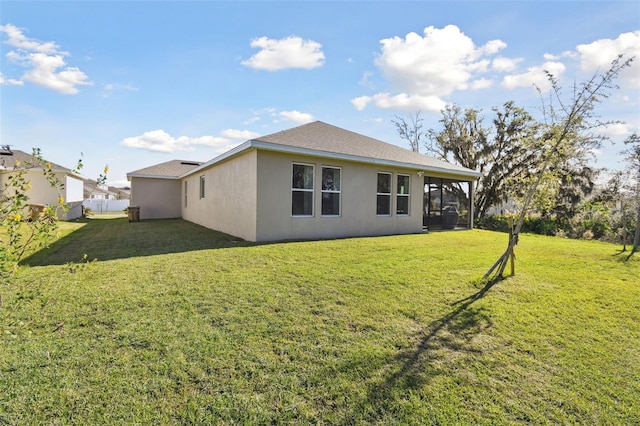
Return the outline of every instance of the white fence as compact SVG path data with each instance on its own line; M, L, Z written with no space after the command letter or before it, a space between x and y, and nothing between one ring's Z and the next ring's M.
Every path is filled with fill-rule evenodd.
M101 199L88 199L83 201L82 205L87 208L96 213L111 212L122 212L129 207L130 200L127 199L123 200Z

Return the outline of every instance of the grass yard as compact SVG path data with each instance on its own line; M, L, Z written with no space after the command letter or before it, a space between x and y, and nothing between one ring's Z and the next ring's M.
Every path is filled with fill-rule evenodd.
M128 223L125 218L67 223L58 242L27 260L14 285L1 288L0 327L0 424L381 424L640 424L640 255L630 257L614 245L523 234L517 249L517 274L484 291L479 279L506 247L506 235L481 230L327 241L250 244L178 219Z

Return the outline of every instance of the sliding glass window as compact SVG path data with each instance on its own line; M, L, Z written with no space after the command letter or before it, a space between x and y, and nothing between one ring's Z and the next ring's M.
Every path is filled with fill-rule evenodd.
M292 205L291 212L292 216L313 216L314 172L314 166L312 165L294 163L292 166Z
M341 212L340 210L341 192L341 169L334 167L322 167L322 203L321 210L323 216L339 216Z
M409 208L410 204L409 200L409 193L410 175L398 175L397 178L396 203L396 215L409 215Z
M377 215L386 216L391 215L391 174L387 173L379 172L377 175L377 200L376 213Z

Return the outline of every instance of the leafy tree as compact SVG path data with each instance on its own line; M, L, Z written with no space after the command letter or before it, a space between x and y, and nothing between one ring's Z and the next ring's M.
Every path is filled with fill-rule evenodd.
M33 148L31 159L27 162L16 161L15 167L11 170L5 170L6 181L0 189L0 282L5 283L13 276L19 263L26 254L46 246L58 228L58 219L69 209L62 195L65 184L58 178L52 169L52 165L44 159L39 148ZM41 211L34 209L29 202L29 192L31 185L29 178L29 171L40 170L50 187L58 193L58 203L47 206ZM98 179L98 185L106 183L108 169L108 165ZM77 173L83 166L81 158L73 172Z
M531 169L536 167L532 162L536 157L536 147L533 142L538 132L538 125L531 115L511 101L506 103L501 108L493 108L495 115L492 128L483 127L483 119L479 110L471 109L462 110L459 106L453 105L447 106L442 112L442 128L439 132L431 129L428 134L427 152L432 155L482 173L475 190L474 209L476 218L484 218L491 207L496 205L521 192L520 188L525 185Z
M558 181L558 185L554 204L550 210L543 212L543 215L554 216L561 224L568 224L578 211L582 201L592 194L596 187L596 181L599 171L586 163L585 158L577 158L575 159L567 159L559 163L555 171Z
M635 177L635 201L637 212L636 227L633 245L633 252L637 251L640 244L640 136L636 133L634 133L623 142L629 147L622 152L628 165L628 171L630 175Z
M40 150L35 148L32 154L33 160L22 163L17 161L13 170L5 172L8 176L0 192L0 278L4 283L15 273L18 263L29 249L46 245L48 238L57 230L57 218L59 213L66 208L62 194L63 184L54 173L50 164L43 159ZM28 192L31 188L31 183L28 179L28 170L40 169L49 185L58 192L58 205L47 206L42 212L33 211L29 204Z
M552 74L546 73L551 85L550 99L548 102L543 101L542 109L545 119L543 131L538 142L541 148L541 156L530 187L526 194L524 203L513 231L514 237L510 241L506 250L486 273L484 278L488 278L493 275L496 279L502 277L506 265L513 254L525 218L529 213L535 196L541 184L550 171L564 158L572 158L582 151L598 144L603 138L594 134L595 130L599 127L609 123L597 122L594 110L596 105L606 99L611 91L618 87L613 84L621 70L629 66L633 58L626 60L619 56L605 73L596 72L588 81L579 85L574 85L572 95L568 101L564 101L561 88L556 78Z

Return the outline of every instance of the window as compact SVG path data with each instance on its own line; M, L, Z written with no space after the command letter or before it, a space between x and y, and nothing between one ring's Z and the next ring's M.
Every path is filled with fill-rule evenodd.
M293 216L313 216L313 189L314 185L313 181L314 177L314 165L296 164L294 162L292 169L292 209L291 211Z
M332 167L322 167L322 203L321 210L323 216L340 216L341 178L341 169Z
M409 189L410 177L407 175L398 175L397 178L396 205L396 215L409 215Z
M377 173L377 215L391 215L391 173Z
M184 183L184 207L187 207L188 203L188 197L187 199L188 193L188 183L186 180Z
M200 199L206 198L205 197L205 176L200 176L200 180L199 195Z

